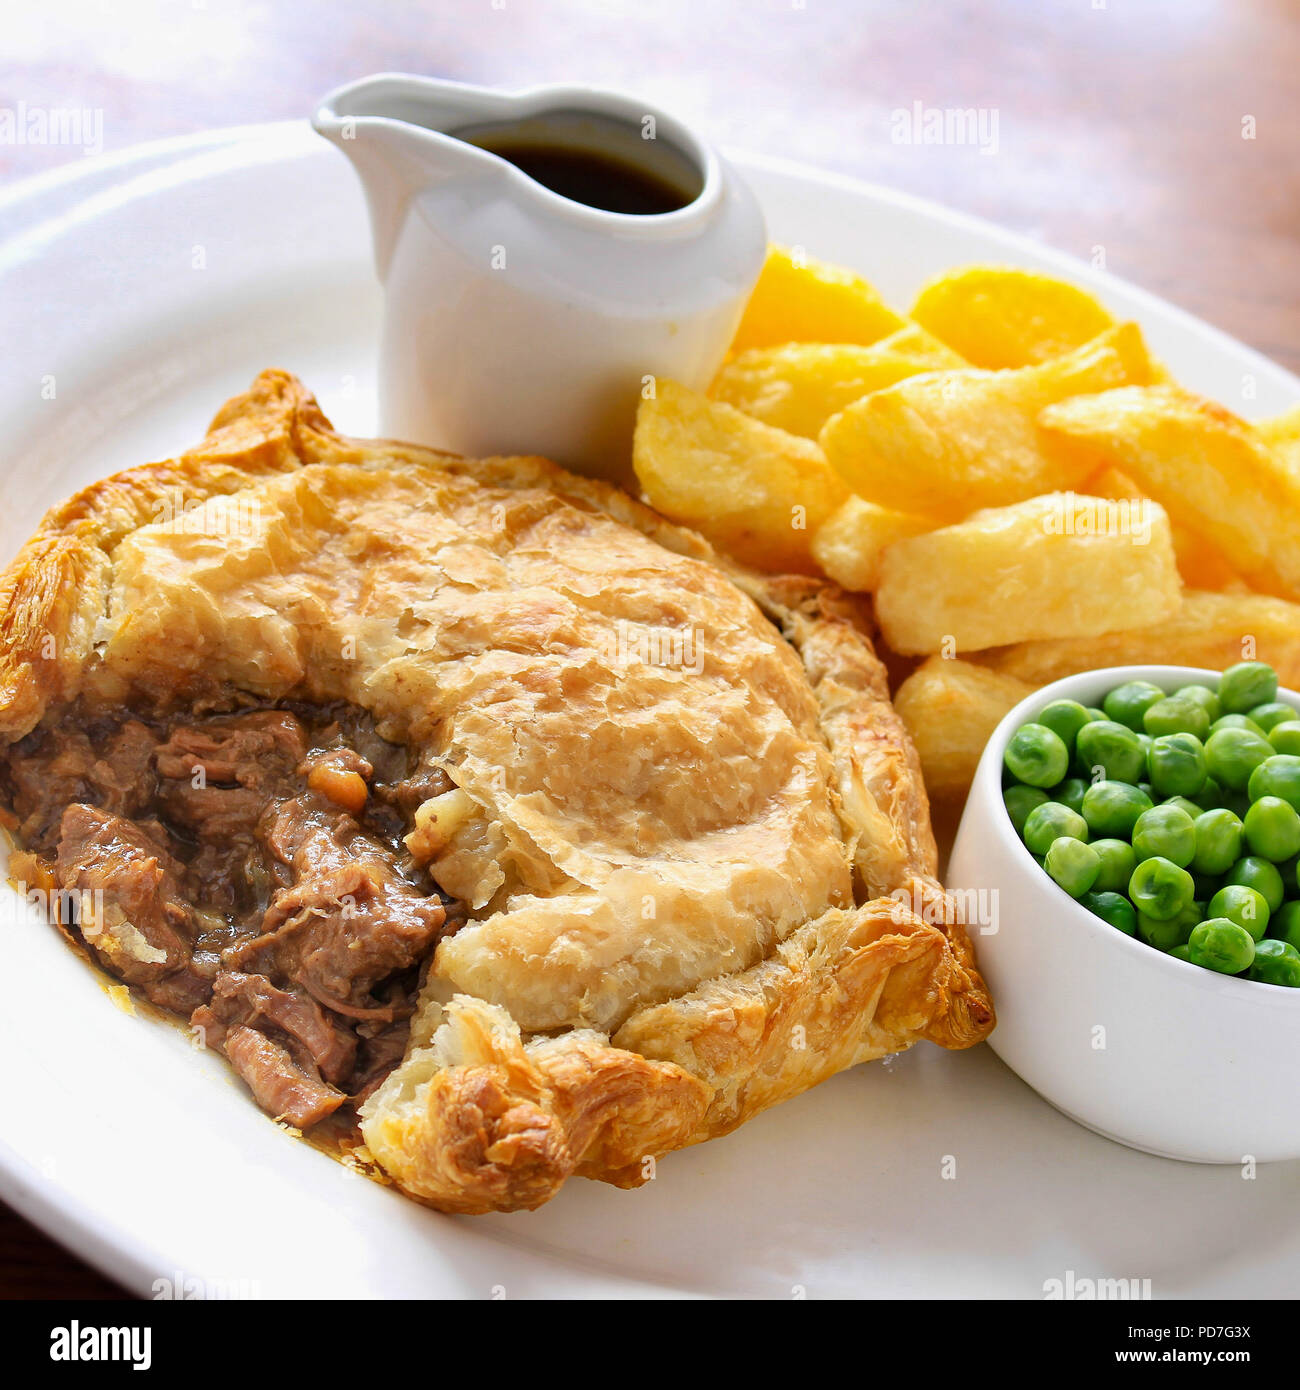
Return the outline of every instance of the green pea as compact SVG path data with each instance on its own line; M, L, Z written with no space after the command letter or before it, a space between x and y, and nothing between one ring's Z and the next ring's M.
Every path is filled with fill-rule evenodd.
M1214 721L1211 727L1211 734L1225 728L1235 728L1244 729L1263 737L1267 737L1264 730L1257 725L1247 716L1243 714L1227 714Z
M1222 728L1210 734L1205 746L1205 756L1209 772L1221 786L1235 790L1245 790L1254 769L1275 753L1273 747L1263 735L1236 728Z
M1284 702L1273 701L1255 707L1248 711L1248 717L1267 734L1280 723L1297 721L1300 717L1300 712Z
M1273 725L1266 736L1278 753L1290 755L1300 755L1300 718Z
M1158 794L1165 797L1177 795L1192 797L1204 788L1208 772L1204 748L1199 738L1188 732L1178 732L1154 737L1148 756L1150 779L1153 787Z
M1237 861L1228 872L1224 880L1224 886L1239 884L1256 889L1264 898L1271 912L1277 912L1285 898L1284 882L1278 868L1268 860L1257 856L1245 856Z
M1080 729L1076 739L1076 752L1081 765L1091 772L1100 767L1106 779L1135 783L1146 773L1146 754L1135 732L1123 725L1110 720L1090 721Z
M1247 792L1252 801L1268 796L1279 797L1300 811L1300 756L1285 754L1274 754L1259 764L1250 775Z
M1077 812L1081 812L1082 801L1089 785L1084 779L1075 777L1067 779L1051 790L1051 798Z
M1134 825L1132 833L1132 846L1139 861L1159 857L1169 860L1181 868L1186 868L1193 860L1196 847L1196 833L1193 818L1179 807L1157 806L1142 813Z
M1152 807L1152 799L1136 787L1123 781L1103 781L1091 784L1084 795L1081 810L1091 832L1100 836L1125 838L1129 836L1139 816Z
M1118 892L1094 890L1083 895L1079 902L1093 913L1118 930L1129 936L1135 936L1137 929L1137 915L1131 903Z
M1108 718L1103 709L1096 707L1088 707L1088 711L1092 721L1105 720Z
M1187 963L1191 963L1190 951L1186 943L1175 946L1166 953L1172 957Z
M1288 943L1300 950L1300 901L1288 901L1270 917L1267 933L1268 937L1278 939Z
M1198 875L1217 875L1226 873L1240 857L1244 834L1242 822L1233 812L1225 808L1217 808L1200 813L1195 820L1196 848L1191 867Z
M1051 701L1038 715L1036 722L1050 729L1059 736L1069 751L1073 751L1078 730L1092 719L1088 709L1076 701L1065 699Z
M1194 820L1202 813L1202 808L1195 802L1184 796L1173 796L1158 804L1166 806L1176 807L1182 810Z
M1020 727L1011 738L1004 756L1005 766L1014 778L1027 785L1048 788L1059 782L1065 777L1069 764L1069 751L1058 735L1042 725L1031 722Z
M1119 894L1125 891L1137 862L1133 847L1124 840L1115 838L1102 838L1090 842L1099 859L1100 867L1098 876L1093 886L1097 893Z
M1276 699L1278 679L1275 671L1265 663L1254 661L1245 661L1230 667L1220 677L1218 695L1224 711L1245 713L1260 705L1272 702Z
M1165 697L1165 691L1151 682L1136 680L1123 683L1110 691L1103 699L1104 718L1124 725L1135 731L1143 730L1143 717L1150 706Z
M1237 974L1250 968L1254 958L1255 944L1249 933L1237 924L1222 918L1211 918L1194 928L1187 943L1191 962L1204 968L1227 974Z
M1031 811L1049 800L1047 792L1039 788L1016 783L1003 790L1003 800L1011 820L1018 834L1022 834L1025 821Z
M1175 695L1163 699L1150 706L1144 714L1144 731L1154 738L1181 733L1193 734L1199 741L1208 735L1211 721L1208 712L1194 701Z
M1140 913L1158 920L1170 920L1186 909L1193 901L1194 886L1191 876L1185 869L1162 857L1152 857L1138 863L1130 879L1128 896Z
M1207 917L1206 900L1194 899L1179 915L1178 920L1186 926L1188 933L1196 925Z
M1212 918L1225 918L1246 929L1256 942L1265 936L1270 917L1270 909L1262 894L1255 889L1238 884L1231 884L1220 889L1209 902L1207 915Z
M1221 715L1222 711L1220 702L1217 694L1207 686L1200 684L1193 684L1179 688L1175 693L1177 696L1191 700L1201 706L1206 712L1211 721L1217 720Z
M1290 944L1280 940L1268 939L1257 943L1248 978L1259 982L1293 988L1300 987L1300 953Z
M1044 866L1049 876L1071 896L1078 898L1091 889L1100 870L1100 860L1090 845L1076 838L1064 836L1054 841L1046 854Z
M1082 816L1059 803L1048 801L1030 811L1024 823L1023 837L1028 848L1033 854L1045 856L1058 838L1069 837L1085 842L1091 838L1087 823Z
M1251 853L1276 862L1284 861L1300 852L1300 813L1286 801L1274 796L1263 796L1252 804L1243 820L1246 841Z
M1149 945L1161 951L1169 951L1178 946L1186 943L1193 929L1201 921L1201 912L1195 904L1190 904L1172 918L1164 919L1154 918L1143 912L1137 912L1138 936Z

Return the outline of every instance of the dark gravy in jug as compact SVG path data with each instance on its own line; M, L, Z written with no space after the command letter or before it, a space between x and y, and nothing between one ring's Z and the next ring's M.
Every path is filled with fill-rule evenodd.
M676 211L696 200L703 183L698 171L682 153L663 140L643 139L639 131L623 123L572 113L558 113L517 122L478 126L455 132L458 138L505 159L541 185L570 200L600 210L634 216L659 215Z

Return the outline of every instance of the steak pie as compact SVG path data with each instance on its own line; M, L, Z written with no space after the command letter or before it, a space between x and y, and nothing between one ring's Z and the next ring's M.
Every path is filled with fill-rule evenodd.
M749 573L623 493L535 458L467 460L404 444L340 437L294 377L271 370L220 411L197 449L96 483L52 510L6 574L0 599L0 779L16 844L10 876L51 891L64 933L106 970L222 1051L264 1109L300 1129L355 1112L371 1157L409 1195L448 1212L535 1208L574 1173L630 1187L647 1180L659 1155L718 1135L845 1067L929 1041L959 1049L986 1037L994 1018L964 930L939 886L925 790L859 608L821 581Z

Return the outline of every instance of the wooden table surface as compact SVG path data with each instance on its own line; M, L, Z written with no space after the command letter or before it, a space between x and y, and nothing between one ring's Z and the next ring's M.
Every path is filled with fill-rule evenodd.
M964 209L1089 260L1103 247L1107 269L1162 295L1300 372L1300 7L1295 0L651 0L322 0L241 4L239 0L49 0L6 12L0 110L75 108L102 113L103 151L220 126L303 116L324 90L368 72L393 68L509 87L564 79L627 88L680 115L712 139L866 177ZM118 1297L116 1288L0 1208L0 1297ZM896 142L895 113L915 110L958 108L982 112L997 149ZM5 183L88 157L81 148L0 143L0 176Z

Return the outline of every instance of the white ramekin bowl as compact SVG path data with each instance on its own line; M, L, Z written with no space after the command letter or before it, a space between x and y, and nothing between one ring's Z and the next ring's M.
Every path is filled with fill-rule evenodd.
M1128 680L1145 679L1168 690L1193 682L1217 683L1218 672L1171 666L1128 666L1095 670L1051 683L1017 705L999 724L983 753L954 844L946 880L952 890L983 892L994 908L975 929L978 957L997 1009L998 1023L989 1043L1000 1058L1046 1099L1079 1123L1123 1144L1169 1158L1214 1164L1300 1158L1300 991L1221 975L1178 960L1118 931L1078 904L1047 876L1018 837L1002 802L1002 760L1011 734L1053 700L1067 698L1095 708L1110 689ZM1281 690L1278 698L1300 703L1300 694Z

